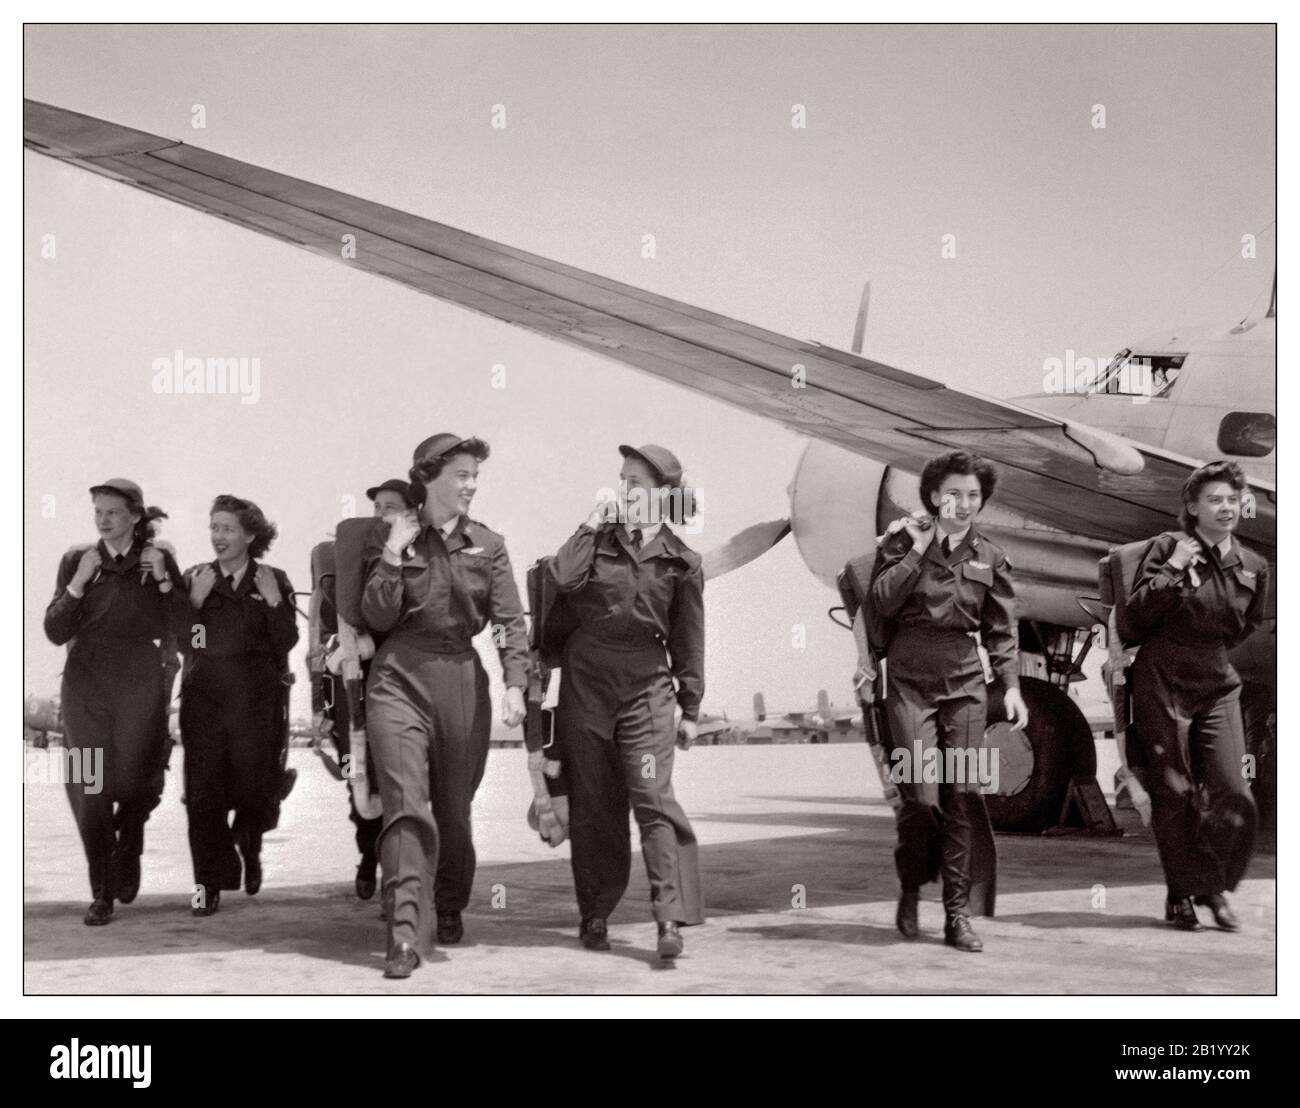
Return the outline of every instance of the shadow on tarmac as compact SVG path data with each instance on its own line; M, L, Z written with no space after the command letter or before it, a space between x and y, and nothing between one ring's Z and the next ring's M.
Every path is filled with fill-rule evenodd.
M254 899L240 892L225 893L217 916L193 919L187 895L149 894L149 855L145 855L144 891L134 904L117 907L113 924L93 930L81 922L88 900L27 902L25 909L25 959L36 961L141 957L171 953L218 959L240 949L293 954L343 965L380 968L386 938L377 898L363 903L352 892L352 853L333 859L340 876L334 881L281 887L274 885L276 854L294 847L287 842L271 844L264 857L268 882ZM779 803L783 810L761 813L692 812L697 825L800 826L819 832L704 845L700 850L707 909L710 917L772 913L772 925L736 926L738 935L883 947L902 943L894 928L827 920L790 921L792 907L819 909L895 900L897 888L893 864L894 826L887 804L870 798L754 797ZM1133 813L1120 813L1124 838L999 836L999 896L1047 891L1068 893L1063 910L1000 915L997 919L1043 929L1096 928L1112 930L1162 928L1160 892L1151 893L1151 916L1114 915L1091 908L1095 887L1163 885L1154 842ZM567 854L551 860L480 865L462 945L512 949L577 948L577 915ZM644 925L634 944L615 938L611 955L667 970L655 955L648 889L641 861L634 856L630 887L610 923ZM1276 875L1273 855L1262 851L1255 856L1248 878L1271 879ZM798 810L803 803L877 809L867 814ZM436 949L427 958L433 964L447 958ZM926 899L937 897L937 886L928 886Z

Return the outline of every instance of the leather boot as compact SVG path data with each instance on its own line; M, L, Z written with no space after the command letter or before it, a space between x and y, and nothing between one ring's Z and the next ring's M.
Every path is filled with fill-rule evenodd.
M672 921L662 921L657 923L657 953L661 960L673 960L682 953L684 946L678 923Z
M1222 930L1234 932L1240 930L1240 922L1222 894L1214 894L1195 898L1195 903L1210 907L1216 924Z
M585 949L595 951L609 951L611 946L608 940L607 923L604 918L592 917L581 921L579 938L582 945Z
M108 924L113 919L113 901L97 898L91 904L83 918L83 922L88 926L102 926Z
M355 882L355 892L360 900L370 900L375 894L377 882L376 877L376 860L372 857L363 856L356 873Z
M117 835L117 869L118 891L117 899L124 904L132 903L138 894L141 880L141 855L143 847L143 826L133 823L122 828Z
M464 934L464 928L461 913L457 911L438 911L436 915L436 930L437 942L442 945L454 945L460 942Z
M964 952L982 952L983 944L974 931L968 915L962 914L949 917L945 925L944 939L946 944Z
M1197 917L1191 897L1182 898L1167 898L1165 909L1165 920L1179 930L1195 932L1203 929Z
M387 950L384 977L398 979L408 978L421 961L419 954L412 943L396 941L394 936L395 884L391 883L385 885L381 898L387 926Z
M918 911L919 897L919 890L903 889L900 893L896 915L896 924L900 933L907 939L915 939L919 933Z
M950 807L944 810L941 837L942 858L940 871L943 890L943 902L948 920L969 916L970 868L971 854L971 830L965 794L955 793L951 799Z
M201 904L192 908L192 915L199 918L213 916L219 909L220 901L220 890L210 886L204 888L205 895Z
M238 836L239 849L243 858L244 886L246 893L251 896L257 894L261 887L263 877L260 856L262 832L245 831Z
M410 977L412 973L420 964L421 960L419 955L412 944L405 942L393 942L390 928L390 935L384 973L385 978L402 979Z

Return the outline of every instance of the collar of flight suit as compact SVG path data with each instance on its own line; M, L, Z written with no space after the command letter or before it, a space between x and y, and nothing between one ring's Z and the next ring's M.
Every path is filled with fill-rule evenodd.
M1219 563L1221 567L1226 569L1241 563L1241 559L1238 546L1234 535L1230 533L1225 541L1229 545L1226 553L1217 547L1219 555ZM1207 548L1211 545L1207 539L1203 538L1197 529L1193 527L1193 536Z
M634 528L626 523L618 523L612 529L618 545L630 555L633 559L638 562L644 558L648 549L652 545L653 540L645 541L639 550L633 547L630 533ZM657 539L662 531L662 526L653 538Z
M665 524L662 520L657 524L642 526L638 526L625 522L621 523L617 529L620 538L628 549L632 551L630 535L633 530L639 530L642 536L640 550L635 553L643 553L662 532ZM653 534L647 536L646 532L650 531L653 525Z
M218 577L212 591L231 598L241 598L250 594L254 590L256 573L260 564L250 556L246 562L243 573L233 590L226 580L226 572L222 569L219 560L214 559L210 564Z
M444 544L449 554L464 547L472 545L472 539L466 532L466 527L471 522L464 513L459 513L456 517L455 523L450 533L444 534L442 529L429 522L424 523L419 537L422 539L431 537L433 533L437 534ZM416 558L423 557L417 549Z
M980 553L982 541L973 522L947 560L942 553L941 544L944 534L936 525L936 534L927 548L925 558L939 566L948 567L956 565L976 557Z
M116 555L102 537L97 544L101 558L101 568L105 571L126 574L139 565L139 554L133 541L124 556L120 566L115 560Z
M640 561L657 557L672 558L683 560L681 541L664 521L654 536L643 544L639 552L634 552L634 556Z
M662 523L654 536L643 544L639 551L633 549L628 532L632 529L623 523L604 524L597 532L598 540L602 532L611 536L614 545L625 552L635 561L640 562L648 558L677 556L678 552L675 546L676 538L666 523Z

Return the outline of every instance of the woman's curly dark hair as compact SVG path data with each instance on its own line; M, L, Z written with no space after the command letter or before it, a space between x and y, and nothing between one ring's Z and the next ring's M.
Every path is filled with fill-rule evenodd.
M1180 514L1180 523L1184 531L1190 534L1196 523L1196 519L1189 509L1196 501L1206 485L1217 482L1227 483L1240 494L1246 491L1248 484L1244 471L1238 463L1226 460L1215 460L1193 471L1184 484L1182 491L1182 510Z
M155 525L158 521L170 518L164 509L158 506L147 506L144 515L145 533L150 538L156 537L158 529Z
M951 474L976 476L980 486L982 503L987 504L994 492L997 482L997 474L993 465L981 457L964 451L954 451L929 459L920 474L920 495L924 509L932 514L938 511L938 506L932 503L932 497L936 496L946 477Z
M225 512L234 515L245 532L253 536L248 549L249 556L255 559L260 558L269 548L278 535L278 531L274 523L267 519L260 508L254 502L227 494L216 496L210 511L210 516L218 512Z
M409 486L409 501L412 507L418 509L422 507L427 497L426 484L436 479L441 473L450 459L461 454L470 454L481 463L487 459L490 453L490 447L486 442L476 437L470 437L448 454L424 460L412 466L408 472Z

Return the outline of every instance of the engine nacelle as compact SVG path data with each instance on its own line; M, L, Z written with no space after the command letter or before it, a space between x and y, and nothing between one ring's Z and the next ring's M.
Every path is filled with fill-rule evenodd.
M788 487L791 529L803 560L811 572L825 585L834 590L837 576L851 558L874 553L878 533L878 507L882 486L889 466L816 440L810 440L801 456L794 478Z

